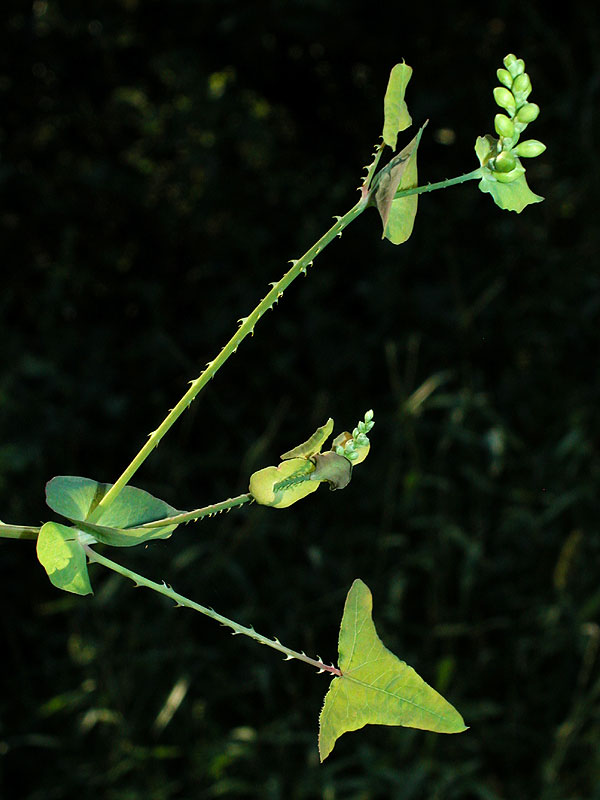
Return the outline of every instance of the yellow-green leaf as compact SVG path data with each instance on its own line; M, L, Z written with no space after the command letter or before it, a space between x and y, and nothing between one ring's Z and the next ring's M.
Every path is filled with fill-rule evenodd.
M397 134L409 127L412 122L404 97L407 86L412 74L412 68L403 62L394 66L391 71L384 99L384 124L382 137L385 144L395 150L397 141Z
M332 433L334 425L333 419L329 418L325 424L317 429L306 442L288 451L280 456L282 461L298 457L309 458L321 451L323 445Z
M38 559L44 568L52 584L60 589L81 595L92 593L87 568L87 561L85 553L79 540L79 533L76 529L52 522L48 522L41 527L36 544Z
M270 466L253 473L250 479L249 492L257 503L278 508L286 508L319 488L319 481L310 481L310 474L316 469L312 462L304 458L293 458L282 462L278 467Z
M346 732L357 730L368 724L398 725L445 733L455 733L467 730L462 717L445 699L422 679L413 669L385 648L378 636L372 618L372 598L370 589L358 578L353 583L346 600L339 636L339 668L342 675L333 679L320 716L319 747L321 762L329 755L339 737Z

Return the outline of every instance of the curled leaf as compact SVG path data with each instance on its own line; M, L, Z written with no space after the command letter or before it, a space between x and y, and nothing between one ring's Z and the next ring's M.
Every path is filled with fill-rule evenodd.
M400 244L408 240L412 232L417 211L418 198L416 194L405 197L395 198L396 193L401 190L416 187L418 183L417 164L417 151L424 125L409 144L382 169L378 176L375 192L375 202L379 211L383 225L383 238L387 238L394 244Z
M284 460L278 467L270 466L253 473L250 479L249 492L257 503L278 508L285 508L317 490L319 482L309 480L315 467L312 462L304 458L293 458L288 460Z
M316 466L315 470L311 473L310 477L311 481L328 482L331 490L342 489L346 487L350 482L352 470L352 464L346 457L341 456L334 452L330 451L323 454L315 454L314 459Z

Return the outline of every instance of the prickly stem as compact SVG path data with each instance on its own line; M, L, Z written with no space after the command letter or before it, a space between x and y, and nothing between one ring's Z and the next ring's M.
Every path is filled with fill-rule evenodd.
M285 654L287 660L297 659L314 667L319 671L325 671L338 676L342 675L338 668L324 664L321 660L312 659L303 652L297 652L281 644L277 638L271 639L256 632L252 626L246 627L216 612L211 608L199 604L174 591L172 587L163 582L159 583L150 580L102 556L86 544L83 545L89 561L97 563L133 581L136 586L143 586L171 599L179 606L190 608L209 617L224 626L232 629L234 635L239 634L245 635L262 644Z
M364 211L368 203L365 195L355 206L336 222L300 259L291 261L292 266L243 321L234 334L210 365L190 386L179 402L169 413L129 464L111 488L103 497L89 517L88 522L95 523L112 503L160 441L208 382L236 350L245 337L253 331L256 324L293 281L306 269L307 265L349 224Z

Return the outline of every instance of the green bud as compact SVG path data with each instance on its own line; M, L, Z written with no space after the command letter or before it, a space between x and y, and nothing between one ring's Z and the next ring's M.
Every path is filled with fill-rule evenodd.
M492 162L492 168L494 172L508 173L516 167L516 158L508 151L502 151Z
M534 121L538 116L540 112L539 106L534 103L527 103L517 112L516 118L518 122L527 124Z
M514 78L525 72L525 62L521 59L515 59L507 68L514 80Z
M504 87L496 87L493 91L495 102L501 107L510 112L515 110L516 106L515 99L511 91Z
M494 120L495 131L501 136L505 138L511 138L514 134L514 124L507 115L497 114Z
M372 409L366 412L364 416L364 420L366 423L370 423L373 419L374 415L374 413Z
M530 93L532 87L531 85L531 81L527 73L522 73L515 78L512 86L512 90L514 94L527 95Z
M509 72L505 69L497 69L497 77L500 82L510 90L512 86L512 77Z
M504 65L507 69L507 71L510 67L517 59L516 55L515 55L511 53L506 56L503 60Z
M541 141L531 139L520 143L513 151L517 156L531 158L538 156L546 150L546 147Z
M495 175L497 181L501 183L511 183L525 173L525 169L519 163L515 168L509 172L494 172L494 177Z

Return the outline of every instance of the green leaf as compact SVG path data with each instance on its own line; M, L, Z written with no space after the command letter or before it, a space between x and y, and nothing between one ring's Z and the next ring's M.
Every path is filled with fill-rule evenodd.
M317 429L306 442L288 451L280 456L282 461L299 457L309 458L321 451L323 445L332 433L334 425L333 419L329 418L325 424Z
M407 86L412 74L412 68L403 62L394 66L391 71L384 99L384 124L382 137L385 144L395 150L397 141L397 134L410 126L412 122L404 97Z
M400 244L408 240L413 230L418 204L418 198L416 194L405 197L395 198L396 192L418 186L417 161L417 151L424 125L414 138L379 174L375 192L375 202L378 208L383 224L383 238L387 238L394 244Z
M79 533L75 528L71 528L58 523L48 522L41 527L36 544L38 559L46 571L52 584L60 589L80 595L84 595L92 593L87 569L86 556L79 539Z
M493 145L495 141L490 135L483 137L478 137L475 146L475 150L481 164L481 179L478 185L481 192L491 194L494 201L501 209L513 211L519 213L530 204L541 202L544 198L532 192L529 187L524 174L522 174L510 183L504 183L496 179L493 172L485 166L494 152ZM516 158L518 166L522 168L520 161Z
M321 762L329 755L339 737L346 732L357 730L368 724L398 725L445 733L457 733L466 730L462 717L442 696L431 687L409 666L385 648L378 636L372 620L372 598L370 589L358 578L353 583L346 600L339 636L339 666L342 676L333 678L320 716L319 747Z
M318 489L320 482L311 480L311 474L315 468L312 462L304 458L293 458L282 462L278 467L270 466L253 473L250 479L249 492L257 503L278 508L286 508Z
M126 485L112 504L99 518L101 525L85 523L87 518L110 488L111 484L101 483L91 479L75 476L57 476L49 481L46 486L46 501L50 508L75 523L81 523L81 529L92 531L97 541L114 546L132 546L151 539L168 538L177 526L173 525L139 531L129 531L125 529L141 525L175 515L181 512L163 501L140 489Z

